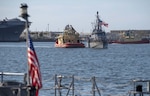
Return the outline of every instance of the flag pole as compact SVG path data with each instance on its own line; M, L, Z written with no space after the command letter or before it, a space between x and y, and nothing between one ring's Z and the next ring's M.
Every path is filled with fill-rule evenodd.
M27 51L27 57L28 57L28 42L29 42L28 39L29 34L30 34L29 30L29 26L28 17L26 20L26 32L27 30L26 35L26 39ZM29 71L28 58L27 59L27 68L28 68L27 72L28 74L27 75L28 85L30 85L31 84L30 79L29 73L28 69Z
M32 41L30 37L29 27L29 23L28 18L29 16L27 12L27 8L28 8L27 4L21 4L21 7L19 7L23 10L20 12L22 12L20 16L21 17L26 20L26 36L27 52L27 63L28 67L27 67L28 69L27 76L26 80L27 78L27 84L29 87L29 96L38 96L39 89L42 88L42 84L41 75L40 68L37 56L35 51L34 48Z
M20 17L21 17L26 20L25 29L26 29L26 46L27 46L27 51L28 51L28 36L30 33L29 33L29 21L28 21L28 17L29 17L27 10L28 7L27 4L24 3L22 3L20 8L21 8L21 14ZM27 70L27 78L26 79L27 79L27 85L30 85L31 82L30 82L29 71L28 71L29 70L29 67L27 63L27 68L28 68L28 70ZM28 57L28 54L27 54L27 57ZM27 59L27 61L29 60ZM28 63L28 62L27 62Z

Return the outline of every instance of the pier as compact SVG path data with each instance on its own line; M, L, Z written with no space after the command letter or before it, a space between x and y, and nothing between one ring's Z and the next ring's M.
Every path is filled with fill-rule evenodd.
M32 33L31 31L31 36L34 42L35 41L47 41L51 42L55 41L56 37L63 33L64 32L52 31L33 31ZM128 30L111 30L110 32L106 32L106 34L108 41L115 40L120 40L118 39L123 38L121 37L124 31L125 32L130 31ZM130 30L132 31L136 34L136 38L146 38L150 39L150 30ZM87 39L90 35L89 33L85 33L81 32L83 34L80 34L80 36L81 40L86 41ZM20 41L25 41L26 34L24 31L20 36Z

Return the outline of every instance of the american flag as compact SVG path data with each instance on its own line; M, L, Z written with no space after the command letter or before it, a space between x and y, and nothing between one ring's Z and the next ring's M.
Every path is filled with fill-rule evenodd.
M27 43L28 47L27 45L27 52L28 62L29 70L28 68L29 74L29 81L31 85L32 86L36 88L36 96L38 96L38 92L41 87L42 89L42 83L41 79L42 81L41 76L40 67L38 59L35 51L34 48L32 41L31 37L30 39L30 34L28 31L28 38Z
M105 25L103 26L108 27L108 23L106 23L103 21L101 21L100 19L98 20L100 25Z
M103 25L106 27L108 27L108 23L103 22Z

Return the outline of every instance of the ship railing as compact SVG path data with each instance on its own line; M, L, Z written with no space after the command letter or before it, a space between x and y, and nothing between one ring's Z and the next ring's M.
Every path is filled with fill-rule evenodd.
M96 96L98 96L96 95L101 96L101 91L97 84L96 79L96 77L94 76L90 78L81 78L77 76L71 75L71 76L55 75L54 77L49 80L54 80L53 85L54 83L54 86L49 88L42 88L44 92L45 89L45 91L48 90L51 92L53 92L51 93L56 95L54 96L77 96L77 94L83 94ZM79 88L82 86L78 83L80 82L84 82L85 85L85 81L89 83L87 84L91 84L87 86L90 87L88 86L92 87L87 89L90 91L86 92L88 91L81 92L81 90L83 90L83 88ZM49 81L48 79L47 83Z
M1 79L0 83L1 82L2 84L4 81L4 76L23 76L25 80L26 73L18 73L6 72L0 72L1 77L0 75Z
M27 86L26 78L27 74L25 73L16 73L4 72L0 72L1 81L0 82L0 95L5 96L5 95L10 96L36 96L34 95L26 95L29 94L35 94L35 89L31 86ZM19 77L18 76L24 77L24 82L18 82L21 81Z

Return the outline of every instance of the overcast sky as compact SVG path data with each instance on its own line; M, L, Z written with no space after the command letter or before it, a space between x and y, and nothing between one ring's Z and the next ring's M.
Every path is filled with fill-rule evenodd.
M1 20L7 17L8 19L13 18L19 18L20 12L20 4L25 2L28 6L28 13L30 16L29 20L33 23L32 24L30 28L31 31L47 31L49 25L49 31L63 31L66 25L69 24L73 26L78 32L91 32L92 28L92 24L91 23L95 20L96 12L99 11L100 19L101 17L102 21L109 23L108 28L104 27L104 31L108 32L111 30L130 30L134 29L139 30L146 30L150 29L150 0L0 0L0 18Z

